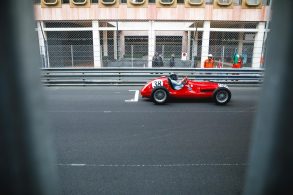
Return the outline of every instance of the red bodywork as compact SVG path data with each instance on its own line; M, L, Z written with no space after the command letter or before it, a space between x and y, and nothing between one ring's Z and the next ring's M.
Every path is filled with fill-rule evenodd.
M202 81L204 82L193 81L186 78L186 82L184 86L179 90L174 90L171 86L171 84L169 78L165 76L164 76L157 78L149 82L142 88L140 92L142 97L151 98L151 96L152 92L155 87L161 86L165 87L168 91L171 98L212 98L213 96L214 91L219 87L219 84L214 82Z

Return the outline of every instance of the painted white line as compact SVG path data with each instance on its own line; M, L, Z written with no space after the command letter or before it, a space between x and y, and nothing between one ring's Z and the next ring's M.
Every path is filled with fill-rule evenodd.
M129 100L125 100L125 102L138 102L139 94L139 90L127 90L130 92L135 92L134 98Z
M72 163L74 164L70 164L70 166L86 166L86 164L76 164Z
M248 164L244 163L201 163L183 164L65 164L59 163L61 164L57 164L57 166L77 166L96 167L200 167L217 166L222 167L235 166L233 167L242 166L248 166Z
M113 111L102 111L105 113L111 113Z
M144 110L130 110L132 111L124 110L123 111L117 110L111 111L93 110L54 110L50 110L49 113L99 113L104 112L127 113L254 113L257 111L253 110L234 110L236 111L230 110L208 110L210 111L204 110L180 110L162 110L156 111L158 110L148 110L150 111ZM124 100L127 101L134 101L132 100Z
M139 96L139 90L136 90L135 93L134 101L136 101L137 103Z

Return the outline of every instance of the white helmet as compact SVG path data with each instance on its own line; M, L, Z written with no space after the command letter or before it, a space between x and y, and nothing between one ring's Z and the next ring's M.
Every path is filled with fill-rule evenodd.
M208 54L208 57L211 58L214 56L212 54Z

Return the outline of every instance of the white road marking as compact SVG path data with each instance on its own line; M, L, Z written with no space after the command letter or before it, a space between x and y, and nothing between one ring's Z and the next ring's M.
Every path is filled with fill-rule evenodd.
M120 113L253 113L257 111L253 110L225 110L205 110L199 111L201 110L181 110L183 111L177 110L162 110L158 111L152 110L149 111L145 110L133 110L129 111L127 110L121 111L117 110L115 111L109 111L107 112ZM96 110L60 110L52 110L47 112L52 113L97 113L106 112L108 111Z
M248 164L244 163L201 163L183 164L143 164L66 164L60 163L56 165L59 166L77 166L96 167L191 167L210 166L223 166L221 167L228 166L248 166Z
M68 164L68 166L88 166L85 164L76 164L72 163L74 164Z
M129 100L125 100L125 102L138 102L139 94L139 90L129 90L127 91L132 92L134 91L135 93L134 98Z

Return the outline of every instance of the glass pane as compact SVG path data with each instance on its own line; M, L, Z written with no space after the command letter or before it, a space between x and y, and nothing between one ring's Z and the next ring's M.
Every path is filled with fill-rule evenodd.
M241 5L241 0L233 0L235 6L236 5Z
M197 4L201 4L202 2L202 0L189 0L190 3Z
M161 3L165 3L169 4L173 2L173 0L160 0Z
M247 4L252 5L258 5L259 4L259 0L246 0Z
M87 1L85 0L73 0L74 3L85 3Z
M218 0L218 3L221 4L225 5L230 4L231 4L231 1L233 0Z
M135 4L136 3L143 3L145 1L143 0L131 0L131 2Z
M205 3L208 4L213 4L213 0L206 0Z
M57 2L57 0L45 0L45 3L52 4L58 3Z
M104 3L115 3L117 1L115 0L103 0Z
M69 3L69 0L63 0L64 5L65 3Z

